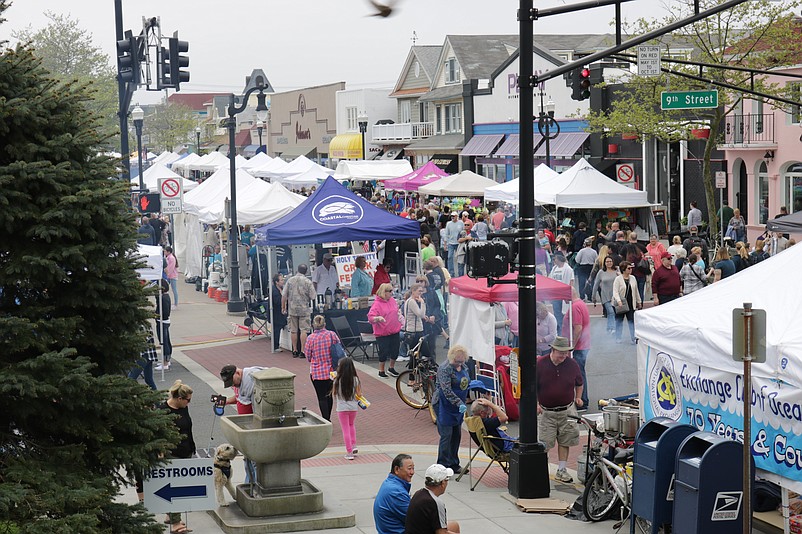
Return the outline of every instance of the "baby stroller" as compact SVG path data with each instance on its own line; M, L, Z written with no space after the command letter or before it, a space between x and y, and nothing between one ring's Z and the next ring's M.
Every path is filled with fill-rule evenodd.
M266 335L270 332L269 327L270 321L269 312L269 301L265 300L254 300L251 295L245 295L246 313L246 317L244 323L248 330L248 339L250 340L259 335Z

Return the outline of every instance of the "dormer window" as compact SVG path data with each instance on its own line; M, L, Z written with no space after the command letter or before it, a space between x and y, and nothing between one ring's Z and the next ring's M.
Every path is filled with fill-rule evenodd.
M459 66L455 58L449 58L445 63L445 83L456 83L460 81L460 75Z

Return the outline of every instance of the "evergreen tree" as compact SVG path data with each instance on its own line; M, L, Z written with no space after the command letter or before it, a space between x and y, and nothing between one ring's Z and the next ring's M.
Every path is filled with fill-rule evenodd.
M0 532L77 533L162 531L144 509L114 502L121 486L131 482L132 473L156 464L158 456L178 442L171 418L152 408L162 397L123 375L133 366L145 344L141 329L153 312L134 268L141 262L130 253L136 248L133 214L124 202L128 185L115 181L115 162L98 153L104 140L98 136L97 117L87 111L87 84L59 81L49 74L25 44L10 50L6 42L0 43ZM7 0L0 0L0 18L8 6Z

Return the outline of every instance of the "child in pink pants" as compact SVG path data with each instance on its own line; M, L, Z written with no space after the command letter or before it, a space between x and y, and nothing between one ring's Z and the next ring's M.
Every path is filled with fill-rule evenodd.
M336 409L342 431L346 449L345 459L353 461L357 452L355 423L357 411L360 407L357 397L361 397L361 391L359 379L353 361L350 357L343 357L339 361L333 385L332 394L336 401Z

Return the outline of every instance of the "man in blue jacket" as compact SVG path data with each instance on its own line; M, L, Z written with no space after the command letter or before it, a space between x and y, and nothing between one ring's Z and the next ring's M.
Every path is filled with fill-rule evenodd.
M404 453L396 455L391 464L391 471L381 486L375 499L373 509L375 526L379 534L403 534L405 530L405 522L410 499L411 481L414 475L414 463L410 455Z

